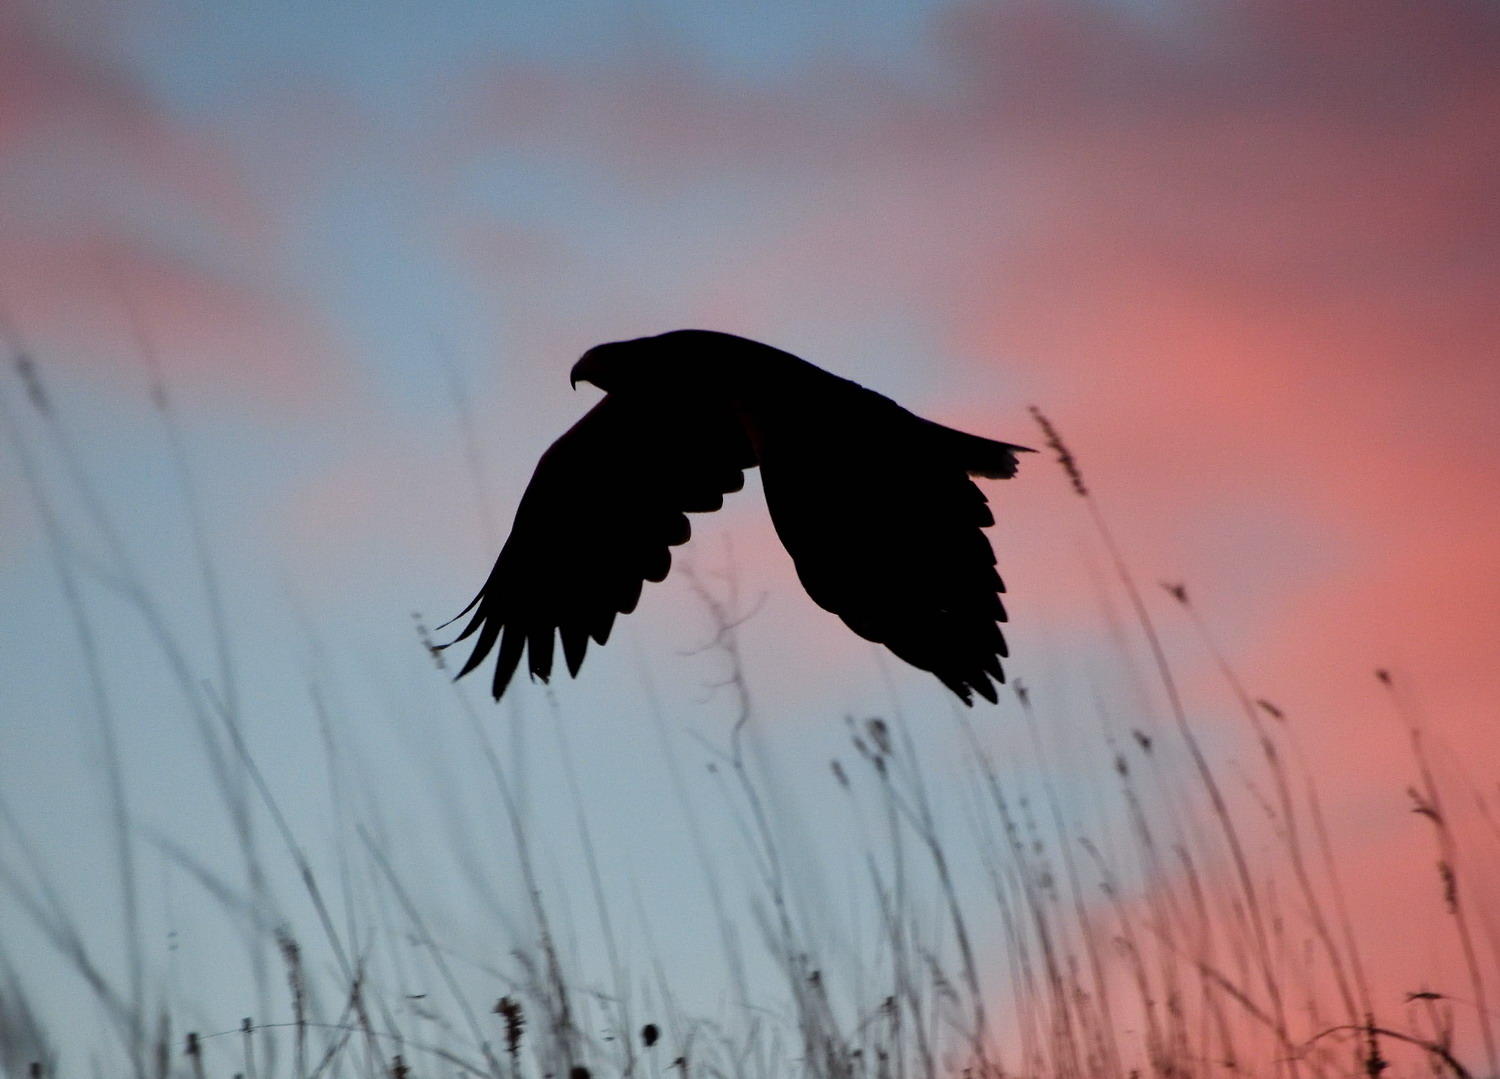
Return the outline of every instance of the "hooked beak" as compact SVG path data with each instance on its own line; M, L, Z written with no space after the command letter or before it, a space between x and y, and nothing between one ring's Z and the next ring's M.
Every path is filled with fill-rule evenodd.
M598 357L595 355L596 349L590 349L575 363L570 373L570 386L575 390L579 382L589 382L597 385L594 379L596 373Z

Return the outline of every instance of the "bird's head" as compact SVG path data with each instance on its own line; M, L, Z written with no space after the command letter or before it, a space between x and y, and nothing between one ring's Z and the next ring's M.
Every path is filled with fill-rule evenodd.
M737 360L756 351L774 351L756 342L730 334L704 330L678 330L659 335L598 345L585 352L572 368L570 380L575 389L579 382L588 382L609 393L659 393L722 385L738 367Z

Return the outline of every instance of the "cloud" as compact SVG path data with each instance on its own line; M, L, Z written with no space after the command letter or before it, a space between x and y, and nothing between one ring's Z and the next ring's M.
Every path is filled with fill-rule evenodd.
M1500 689L1489 646L1500 607L1500 561L1492 544L1500 482L1482 462L1493 458L1498 433L1484 402L1500 397L1500 319L1489 297L1500 291L1500 206L1487 197L1500 140L1491 121L1500 106L1500 23L1482 5L1310 5L1263 3L1136 18L1099 6L1056 4L976 8L950 23L949 40L971 63L975 124L954 129L1008 145L1017 164L1006 173L1026 208L988 257L1010 269L988 297L955 312L951 342L976 364L1022 361L1046 373L1031 381L1067 428L1141 571L1202 584L1211 619L1234 637L1236 660L1252 688L1284 703L1330 807L1347 879L1385 882L1352 896L1356 926L1432 925L1432 932L1364 936L1383 997L1429 978L1462 978L1434 874L1390 871L1433 864L1433 841L1402 797L1415 769L1395 709L1370 672L1394 662L1445 744L1451 793L1485 781L1452 765L1482 758L1494 745L1484 706ZM1035 588L1057 578L1026 574Z
M618 183L624 207L723 181L738 193L737 213L712 222L735 239L713 262L683 268L687 308L716 323L790 343L822 317L871 328L905 322L930 349L900 359L930 375L906 403L950 421L1024 442L1037 436L1011 428L1026 401L1045 403L1070 437L1142 576L1189 580L1256 691L1286 702L1362 878L1432 861L1431 837L1411 823L1402 792L1414 769L1398 721L1370 675L1374 667L1397 662L1434 714L1455 759L1480 759L1494 747L1488 707L1500 689L1490 651L1500 604L1494 402L1500 399L1500 201L1493 199L1494 163L1500 156L1500 18L1491 6L1469 2L1305 4L1282 0L1237 5L971 4L935 16L930 44L944 78L937 88L883 83L870 69L752 91L669 65L643 73L620 67L569 79L535 71L496 78L479 107L485 138L565 143ZM1044 606L1080 631L1093 616L1094 590L1069 549L1057 543L1060 483L1041 459L996 491L1017 607ZM1433 881L1407 874L1366 903L1367 925L1420 921L1433 911ZM1378 938L1368 943L1396 981L1432 975L1427 947ZM1035 636L1019 623L1012 632L1024 671ZM1212 687L1210 670L1184 672L1194 690Z
M208 138L172 118L129 69L81 43L83 35L55 33L39 9L23 3L9 6L0 20L0 46L8 60L0 69L0 149L4 162L3 177L14 214L18 196L26 196L54 221L73 219L86 208L105 215L115 208L109 204L139 197L169 202L173 214L181 219L203 214L238 242L247 242L259 222L254 199L241 183L229 155Z
M144 373L132 321L137 320L169 381L202 397L231 395L239 405L254 401L298 414L317 410L342 383L342 346L327 326L304 306L264 284L253 284L173 250L96 231L81 230L76 234L0 235L0 295L29 345L49 364L83 369L98 383L140 387Z
M1142 560L1235 594L1236 639L1274 646L1289 635L1284 616L1333 586L1375 597L1399 549L1413 593L1409 621L1451 585L1419 568L1482 552L1452 546L1491 489L1475 464L1498 437L1483 404L1500 390L1494 269L1500 210L1486 197L1495 150L1497 19L1482 5L1304 5L1267 2L1241 6L1171 5L1146 11L1072 2L968 5L936 15L929 45L945 78L937 88L885 80L876 69L833 65L770 87L746 88L650 53L582 72L510 65L495 70L471 103L475 144L545 146L583 156L616 197L616 228L716 229L708 260L678 266L675 310L796 347L798 339L878 352L866 381L914 384L913 407L1022 442L1020 404L1038 400L1056 413ZM737 213L698 214L680 195L720 182L735 191ZM1082 609L1092 601L1051 563L1012 576L1064 591ZM996 489L1005 514L1042 509L1023 488L1046 477L1033 466L1022 483ZM1341 636L1312 610L1291 637L1324 641ZM573 266L599 275L601 252L573 246ZM903 323L916 342L881 343L877 337ZM839 335L812 330L822 320L864 329ZM837 354L809 356L860 376Z
M1429 937L1378 930L1432 922L1434 881L1388 868L1431 865L1431 839L1402 794L1413 772L1398 716L1370 673L1388 664L1429 713L1452 791L1493 756L1494 638L1500 631L1495 401L1500 400L1500 203L1492 195L1500 142L1500 17L1485 3L1296 2L1130 5L1019 0L943 8L929 22L927 82L842 56L754 86L724 80L658 43L590 66L512 61L432 81L417 131L379 121L306 82L234 129L267 150L257 171L226 149L224 132L174 116L132 75L11 5L0 20L0 294L27 332L97 377L130 341L116 293L136 304L174 374L276 404L346 395L334 312L318 302L344 293L351 233L382 258L430 243L493 305L505 348L476 384L476 411L504 445L507 507L562 419L561 383L570 359L595 341L697 323L761 336L889 392L925 415L1033 445L1022 406L1044 404L1069 437L1143 581L1186 579L1253 690L1281 703L1323 787L1348 881L1388 880L1353 897L1386 991L1459 970L1455 957L1428 962ZM471 504L459 457L345 399L336 452L308 452L281 514L267 518L294 563L330 591L443 575L462 604L494 552L474 552L479 520L428 511ZM1012 671L1043 671L1098 635L1085 517L1043 455L992 493L1014 613ZM747 498L698 535L732 532L746 588L774 587L773 608L746 628L788 698L842 701L870 679L869 649L803 597L759 505ZM1163 600L1160 608L1196 717L1224 709L1217 678ZM301 240L334 254L318 295L286 252ZM387 606L388 592L361 588L355 602ZM694 609L679 586L673 614Z
M0 220L0 300L19 331L53 361L106 374L130 366L134 344L127 307L135 309L171 377L251 394L286 405L325 397L338 379L340 347L328 325L289 290L286 268L273 253L273 214L252 195L231 153L213 136L175 119L128 69L81 45L79 34L54 34L39 12L17 4L0 17L0 124L0 196L7 210Z

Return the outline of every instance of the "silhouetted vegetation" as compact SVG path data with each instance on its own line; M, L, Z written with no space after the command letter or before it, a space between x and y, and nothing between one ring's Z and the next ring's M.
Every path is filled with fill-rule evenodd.
M1489 997L1496 981L1471 911L1470 866L1496 850L1466 848L1444 807L1463 792L1443 790L1430 763L1422 720L1388 672L1376 674L1412 744L1412 808L1432 823L1450 926L1466 962L1467 985L1414 987L1404 1002L1376 997L1360 941L1392 927L1353 925L1346 881L1289 714L1249 691L1180 582L1164 585L1165 605L1195 626L1260 757L1229 770L1214 761L1181 691L1149 601L1124 559L1077 462L1051 424L1037 416L1113 561L1114 585L1132 614L1125 630L1151 657L1140 678L1165 705L1149 727L1116 727L1107 701L1096 708L1109 769L1091 778L1109 834L1084 831L1056 787L1044 731L1060 705L1017 680L999 718L1028 732L1038 778L1023 782L995 757L980 714L963 711L847 718L848 753L829 762L827 778L860 830L864 876L844 883L877 913L878 935L853 956L833 953L804 914L810 888L788 855L766 762L749 747L749 732L763 727L736 636L745 612L732 583L693 577L724 662L731 711L722 742L690 747L719 781L719 806L691 806L681 776L682 740L655 714L663 761L688 813L725 813L741 842L736 852L712 851L692 832L719 939L699 943L724 969L720 1001L685 1000L657 955L646 913L607 894L562 724L554 717L592 896L559 897L536 854L555 837L534 835L516 765L496 743L496 729L527 720L519 709L480 713L445 674L433 678L431 707L463 722L491 782L501 833L474 828L468 841L518 882L526 914L477 948L445 940L434 930L428 883L405 875L376 813L378 789L348 790L354 749L314 672L307 691L328 759L306 762L298 783L325 769L334 802L350 813L336 863L312 859L275 793L289 778L263 774L248 744L230 627L171 398L158 377L150 400L168 429L214 635L212 670L199 670L134 563L38 368L18 350L0 416L50 550L100 736L118 860L100 886L118 890L121 963L104 963L94 943L103 927L81 925L1 792L0 821L19 857L0 861L5 920L26 920L80 979L111 1026L106 1045L35 1009L0 936L0 1068L16 1076L97 1075L277 1077L744 1077L1040 1079L1258 1075L1303 1079L1343 1076L1499 1074ZM117 744L116 703L102 675L84 578L131 607L177 686L224 811L241 871L233 881L167 839L136 835ZM150 841L216 900L250 961L252 1015L218 1029L183 1029L182 1001L166 999L141 946L141 846ZM969 747L965 775L936 774L924 760L925 743L943 729ZM267 885L276 862L292 866L313 917L299 925ZM61 481L93 532L88 560L54 508ZM593 902L604 954L579 954L573 930L581 908L565 899ZM404 959L348 899L359 888L409 946ZM757 948L780 976L776 991L746 974ZM416 962L432 994L411 994L393 974ZM650 962L631 970L620 942L626 928ZM413 648L433 645L419 621ZM968 828L944 825L956 805Z

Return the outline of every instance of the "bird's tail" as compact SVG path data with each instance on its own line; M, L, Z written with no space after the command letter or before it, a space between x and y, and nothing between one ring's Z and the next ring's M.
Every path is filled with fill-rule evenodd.
M1016 474L1018 466L1017 453L1035 452L1032 448L986 438L933 423L949 452L958 459L969 474L993 479L1010 479Z

